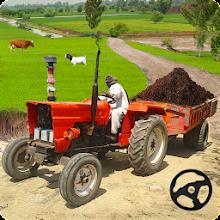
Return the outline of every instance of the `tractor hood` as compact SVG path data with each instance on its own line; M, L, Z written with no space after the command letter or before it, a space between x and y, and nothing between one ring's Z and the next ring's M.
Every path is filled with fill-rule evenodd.
M63 133L69 129L74 127L75 123L86 123L84 122L91 123L91 100L86 100L82 102L43 102L31 101L27 102L28 114L28 120L30 136L34 134L34 130L38 125L39 115L38 111L40 106L47 107L48 111L47 115L51 115L52 121L52 127L54 134L54 139L63 138ZM98 101L96 114L95 121L97 125L104 126L108 123L110 115L110 106L107 102L103 101Z

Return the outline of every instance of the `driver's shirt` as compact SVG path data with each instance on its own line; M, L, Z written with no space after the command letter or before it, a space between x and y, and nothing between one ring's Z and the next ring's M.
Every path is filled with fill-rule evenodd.
M110 87L109 90L110 95L113 97L116 102L116 105L113 107L111 108L116 109L121 108L126 111L128 108L129 104L126 92L125 91L122 86L118 83L116 83Z

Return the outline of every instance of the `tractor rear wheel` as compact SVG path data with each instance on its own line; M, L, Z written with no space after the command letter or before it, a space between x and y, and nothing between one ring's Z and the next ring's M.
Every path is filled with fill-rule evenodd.
M207 120L204 121L196 127L184 135L183 141L185 146L193 148L198 151L203 151L207 148L208 144L208 143L209 126Z
M102 168L100 163L98 159L94 155L86 153L80 153L73 156L68 162L60 176L59 180L59 184L60 192L63 198L70 204L75 207L77 207L87 203L93 199L94 199L99 188L101 182L102 176Z
M35 161L34 163L33 157L29 155L30 156L26 155L26 150L28 146L28 138L22 137L23 138L19 138L8 144L3 153L2 158L2 166L5 172L14 179L17 180L22 180L30 177L35 175L36 171L39 166Z
M128 149L129 157L130 162L134 169L135 173L142 176L150 175L158 171L161 165L166 154L168 138L166 126L164 124L163 120L158 116L149 116L149 119L136 121L134 128L132 130L132 134L130 138L130 144Z

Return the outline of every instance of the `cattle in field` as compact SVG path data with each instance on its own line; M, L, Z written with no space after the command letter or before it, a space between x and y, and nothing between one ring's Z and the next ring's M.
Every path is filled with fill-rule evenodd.
M19 48L26 49L30 46L33 47L34 47L34 43L33 41L25 40L21 40L15 39L17 40L12 40L10 41L11 49Z

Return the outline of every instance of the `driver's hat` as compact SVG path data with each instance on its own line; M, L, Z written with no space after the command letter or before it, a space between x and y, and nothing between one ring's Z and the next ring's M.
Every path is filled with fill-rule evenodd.
M117 83L117 79L116 78L109 75L108 75L105 80L106 84L112 85L116 83Z

